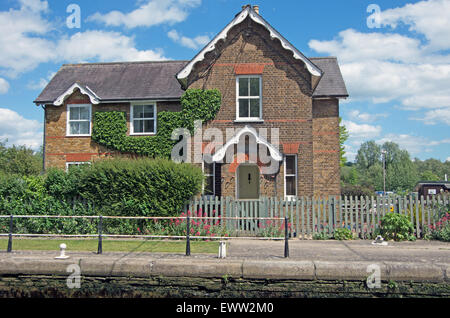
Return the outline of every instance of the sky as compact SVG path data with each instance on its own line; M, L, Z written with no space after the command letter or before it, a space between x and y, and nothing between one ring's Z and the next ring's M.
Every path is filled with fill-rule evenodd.
M260 14L289 41L307 57L337 56L350 97L341 101L340 115L350 135L345 145L348 160L353 161L361 143L371 139L380 144L390 140L408 150L412 158L450 160L450 0L405 1L395 0L378 1L350 0L342 1L258 0L252 4L260 6ZM43 142L43 109L32 103L62 64L71 63L156 60L190 60L218 33L227 25L248 1L228 0L47 0L0 0L0 141L8 140L7 144L25 145L37 150Z

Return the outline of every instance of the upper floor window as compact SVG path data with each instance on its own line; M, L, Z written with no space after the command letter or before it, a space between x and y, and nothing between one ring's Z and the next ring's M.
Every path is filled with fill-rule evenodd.
M237 76L237 119L261 120L262 116L261 77L262 76Z
M68 116L67 114L67 136L91 136L91 116L92 110L90 104L76 104L72 105L70 103L67 107Z
M130 119L131 125L131 134L137 135L140 134L156 134L156 103L147 103L145 104L137 104L131 105L131 121Z

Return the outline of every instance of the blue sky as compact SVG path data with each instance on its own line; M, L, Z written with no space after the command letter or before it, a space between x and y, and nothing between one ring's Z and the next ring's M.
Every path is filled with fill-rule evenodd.
M450 24L450 0L406 1L349 0L341 1L257 0L261 15L288 40L307 56L334 56L338 59L351 98L341 102L340 114L350 133L346 146L349 160L353 159L361 143L367 140L396 142L409 151L412 157L450 160ZM32 103L55 72L65 63L182 59L189 60L236 15L247 2L232 0L135 0L123 1L47 0L2 0L0 6L0 140L8 139L8 143L24 144L37 150L42 142L43 110ZM80 9L81 20L80 27L69 28L66 20L74 12L68 9L69 4L76 4ZM375 4L379 10L368 10L369 4Z

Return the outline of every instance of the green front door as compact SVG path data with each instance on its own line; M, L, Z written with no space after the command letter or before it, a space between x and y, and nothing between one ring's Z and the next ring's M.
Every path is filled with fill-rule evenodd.
M238 199L259 199L259 177L260 175L258 166L254 164L242 164L238 167L237 172L238 191L237 195Z

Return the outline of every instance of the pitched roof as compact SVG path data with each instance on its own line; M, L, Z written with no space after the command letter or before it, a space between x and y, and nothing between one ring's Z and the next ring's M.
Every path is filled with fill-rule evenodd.
M179 99L183 92L174 75L189 61L165 61L163 62L133 62L111 63L69 64L63 65L34 102L38 104L52 103L76 83L89 88L98 98L100 102L123 100L166 99Z
M283 47L284 48L292 52L294 58L303 62L311 75L319 77L322 76L321 70L298 50L265 20L249 5L243 6L243 8L241 12L236 15L234 19L201 50L186 66L177 73L177 78L184 87L186 86L188 77L195 65L195 64L204 60L206 53L207 53L215 49L216 45L219 41L224 39L228 36L228 32L235 26L245 21L247 17L266 28L269 32L272 39L278 39Z
M309 59L323 71L323 75L313 94L313 97L348 97L348 93L336 58L334 57L314 57Z
M186 65L189 61L168 61L164 62L133 62L111 63L71 64L63 65L34 102L38 104L53 103L72 87L76 83L90 90L100 102L127 100L166 99L179 99L184 92L176 78L177 72ZM323 71L323 75L313 94L313 97L347 97L348 95L337 61L336 57L323 57L319 58L308 58Z

